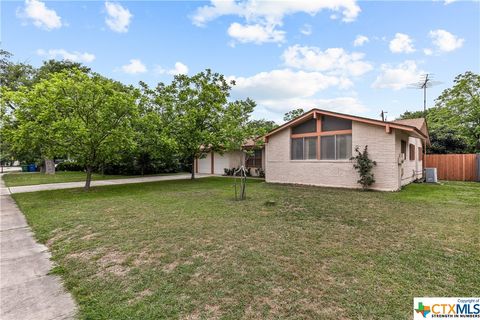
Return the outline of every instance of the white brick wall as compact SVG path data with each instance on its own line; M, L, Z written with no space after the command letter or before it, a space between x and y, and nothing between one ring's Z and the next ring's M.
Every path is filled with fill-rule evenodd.
M270 142L266 143L266 182L286 183L353 188L359 188L357 172L353 169L353 162L348 160L331 161L327 160L308 160L300 161L290 160L290 130L286 129L268 138ZM377 162L374 172L376 181L372 188L378 190L392 191L400 189L399 168L397 163L396 136L394 132L387 134L384 127L366 124L354 121L352 125L352 149L358 144L362 149L367 144L371 159Z
M421 178L423 174L423 170L422 163L418 156L418 147L422 147L422 142L420 139L410 136L406 133L396 129L395 134L396 138L396 142L395 146L397 155L401 153L401 139L407 142L406 154L406 158L403 163L404 164L399 165L399 181L401 181L401 185L403 186ZM410 143L415 145L415 160L410 160L409 153L409 145Z

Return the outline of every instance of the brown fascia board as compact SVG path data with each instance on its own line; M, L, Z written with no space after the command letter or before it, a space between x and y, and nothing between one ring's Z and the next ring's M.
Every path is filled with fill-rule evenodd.
M378 120L362 117L356 116L335 112L315 108L306 112L297 118L293 119L277 128L276 128L265 134L265 139L272 135L289 127L303 120L308 119L311 115L313 118L316 113L321 114L328 115L350 120L382 126L389 126L390 128L394 128L410 132L414 132L424 139L428 140L428 138L419 130L415 127L407 125L401 125L397 123Z

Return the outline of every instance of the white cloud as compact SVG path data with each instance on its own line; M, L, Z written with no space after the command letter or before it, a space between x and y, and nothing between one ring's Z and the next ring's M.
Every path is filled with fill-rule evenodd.
M357 35L357 36L354 41L353 44L355 47L361 46L366 43L369 42L369 38L367 36L361 35Z
M312 26L308 24L304 24L304 25L300 30L300 31L302 34L307 36L312 34L313 30L312 31Z
M410 84L418 82L420 75L426 73L423 71L418 69L416 62L412 60L407 60L395 66L384 64L381 67L381 73L377 77L371 87L378 88L389 88L395 90L399 90L405 88Z
M361 10L354 0L313 0L281 1L276 2L268 1L262 1L248 0L244 1L226 0L212 0L211 4L198 8L192 19L195 25L201 26L223 15L236 15L244 18L249 21L256 21L261 20L280 25L284 16L296 13L303 12L312 15L314 15L321 11L326 9L336 11L341 11L344 21L349 22L355 20Z
M180 62L176 62L174 68L169 70L168 73L172 75L181 74L187 74L189 70L187 66L184 64Z
M446 5L450 4L459 0L445 0L444 3Z
M187 65L186 65L181 62L176 62L173 68L168 70L163 68L162 66L156 66L155 69L155 73L160 74L168 74L172 75L183 74L188 74L189 69Z
M321 91L334 86L348 87L353 84L347 79L333 76L328 76L318 72L293 71L289 69L279 69L266 72L262 72L249 77L229 77L229 80L235 80L236 84L232 89L233 93L242 97L250 97L261 100L270 99L280 99L304 97L310 97Z
M438 30L430 31L429 35L432 39L433 43L439 51L446 52L450 52L455 50L463 46L464 41L465 40L445 30L439 29Z
M331 98L327 99L321 98L297 98L273 100L261 100L257 101L258 105L272 112L282 114L296 108L302 108L306 110L316 108L350 114L359 114L368 111L367 107L362 104L356 97L338 97L336 98Z
M409 35L401 33L396 33L394 38L390 41L389 47L392 53L411 53L415 51L413 44L413 40L409 37Z
M233 23L229 28L229 34L233 33L236 39L242 39L242 42L252 42L256 43L269 42L283 42L285 32L276 28L283 25L283 18L287 15L303 12L312 15L312 16L323 10L330 10L343 13L343 21L348 22L354 21L360 12L360 7L356 4L356 0L309 0L287 1L268 1L246 0L241 1L229 0L212 0L210 5L203 6L198 8L192 18L193 23L198 26L204 26L209 22L219 17L226 15L234 15L240 17L245 20L245 24Z
M433 50L429 48L426 48L423 50L424 54L428 56L433 55Z
M47 8L44 2L37 0L25 0L25 7L21 10L17 10L17 17L27 20L31 20L36 27L41 28L46 30L50 30L60 28L62 25L61 17L57 14L55 10Z
M227 31L230 36L235 39L241 43L254 42L252 43L260 44L266 42L284 42L285 38L285 32L283 31L275 30L273 27L260 25L261 24L247 25L242 25L236 22L231 24Z
M316 47L311 47L295 45L286 49L283 54L282 57L286 66L313 71L321 71L333 75L341 75L346 77L351 76L359 76L373 69L371 64L363 60L365 54L356 52L350 53L341 48L330 48L323 51Z
M121 4L105 1L105 8L107 13L107 17L105 18L105 22L109 28L113 31L121 33L127 32L129 25L131 21L132 15L129 10L120 5Z
M95 59L95 55L91 53L85 52L80 52L76 51L70 52L64 49L53 49L47 50L39 49L35 52L40 56L44 56L51 59L55 59L59 58L63 60L67 60L75 62L82 62L87 63L91 62Z
M129 74L136 74L143 73L147 72L147 69L145 65L138 59L131 59L129 64L128 64L121 66L121 70L126 73Z

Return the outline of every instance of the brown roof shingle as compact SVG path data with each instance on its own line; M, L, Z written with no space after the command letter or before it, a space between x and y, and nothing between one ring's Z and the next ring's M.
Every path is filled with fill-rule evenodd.
M401 119L392 121L392 122L405 125L412 126L416 128L426 135L427 136L428 136L428 132L425 119L423 118L415 118L413 119Z

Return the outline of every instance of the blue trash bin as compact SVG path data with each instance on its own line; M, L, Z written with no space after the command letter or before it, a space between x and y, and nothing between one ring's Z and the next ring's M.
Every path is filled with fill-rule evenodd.
M34 164L29 164L28 167L28 172L35 172L36 170L36 165Z

